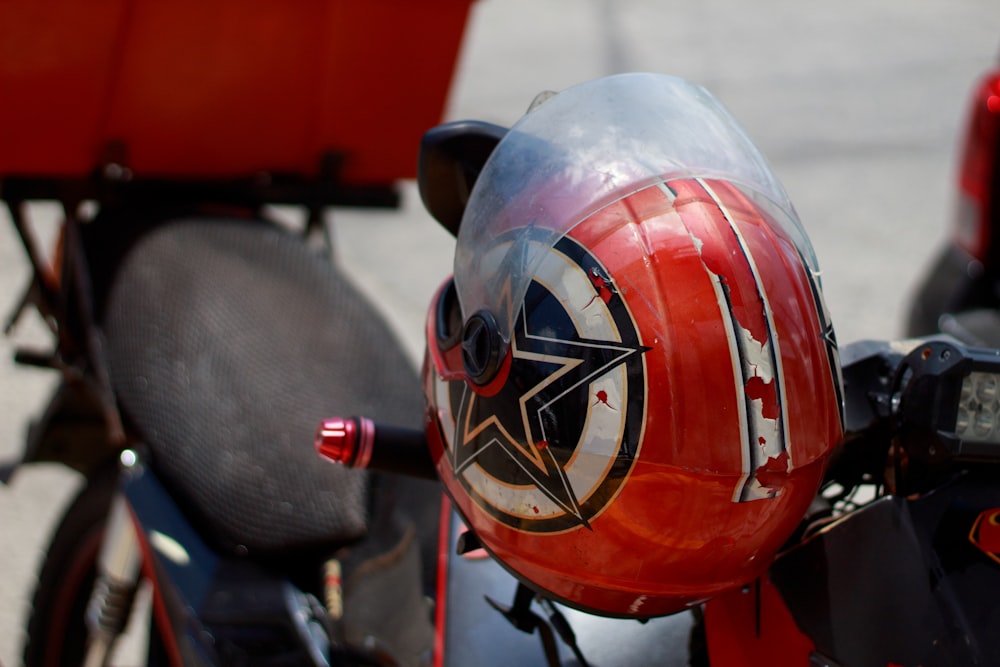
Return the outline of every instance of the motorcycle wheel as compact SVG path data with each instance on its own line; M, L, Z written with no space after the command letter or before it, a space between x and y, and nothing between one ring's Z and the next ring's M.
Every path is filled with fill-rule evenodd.
M84 617L96 576L96 562L101 546L111 501L117 486L114 471L94 474L69 506L51 540L38 579L32 602L23 657L25 667L60 667L81 664L86 651L87 633ZM150 626L149 665L167 664L154 628Z

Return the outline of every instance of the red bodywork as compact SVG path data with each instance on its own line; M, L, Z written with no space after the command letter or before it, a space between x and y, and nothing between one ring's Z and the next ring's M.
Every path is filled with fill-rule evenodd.
M753 583L713 599L704 605L704 619L710 664L732 667L753 667L766 665L770 667L799 667L810 664L810 655L814 650L813 642L800 631L780 595L768 577L764 576Z
M995 200L996 184L1000 174L997 162L1000 155L1000 68L984 76L975 87L971 101L968 122L960 160L960 171L958 177L959 209L954 232L956 243L976 259L984 262L990 260L993 228L999 202Z
M151 2L100 0L93 2L12 0L0 6L0 176L80 177L110 162L126 167L138 178L226 178L267 173L314 177L328 153L343 157L341 180L347 184L380 184L414 176L420 135L442 116L471 0L431 0L415 3L398 0L272 0L248 3L234 0Z

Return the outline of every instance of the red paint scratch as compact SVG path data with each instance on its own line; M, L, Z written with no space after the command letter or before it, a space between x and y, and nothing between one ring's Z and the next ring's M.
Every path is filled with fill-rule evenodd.
M752 400L761 400L762 404L762 416L768 419L779 419L779 408L775 383L772 381L766 382L759 376L755 375L746 382L744 387L746 396Z
M590 274L590 280L598 291L598 295L607 305L614 293L612 285L609 279L602 275L596 267L591 269Z
M756 478L761 485L768 488L777 487L781 485L788 472L789 457L787 451L782 451L778 456L769 458L766 463L758 468L756 474Z
M603 404L612 409L615 409L613 405L612 407L609 402L609 398L607 392L604 390L599 390L596 394L596 400L593 405Z

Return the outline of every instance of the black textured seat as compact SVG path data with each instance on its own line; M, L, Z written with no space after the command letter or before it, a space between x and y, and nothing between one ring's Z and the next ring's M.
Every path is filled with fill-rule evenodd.
M331 415L366 415L383 422L420 427L423 400L415 370L382 319L329 260L313 251L300 237L269 225L244 220L186 219L166 223L142 238L130 251L109 292L104 323L113 386L126 415L151 449L154 469L180 501L181 505L218 547L263 555L345 544L364 536L368 509L368 475L319 460L311 444L318 420Z

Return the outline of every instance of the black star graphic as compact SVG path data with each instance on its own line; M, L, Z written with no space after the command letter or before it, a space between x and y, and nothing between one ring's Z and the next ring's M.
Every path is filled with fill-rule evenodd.
M533 283L525 301L533 304L531 312L548 314L532 321L523 305L520 309L508 353L511 357L508 377L502 389L494 396L481 396L464 387L456 414L459 420L452 462L457 476L474 463L502 483L514 485L534 485L550 500L583 525L588 525L564 469L572 457L583 431L587 410L594 400L590 395L590 384L648 348L614 341L586 339L579 336L561 305L541 286ZM553 325L553 315L558 313L564 322ZM629 443L625 443L624 454L630 456Z

